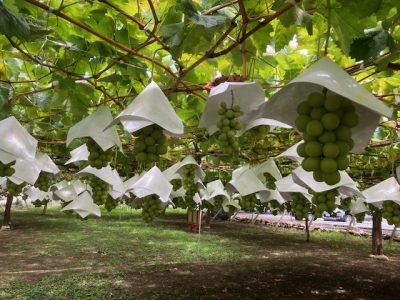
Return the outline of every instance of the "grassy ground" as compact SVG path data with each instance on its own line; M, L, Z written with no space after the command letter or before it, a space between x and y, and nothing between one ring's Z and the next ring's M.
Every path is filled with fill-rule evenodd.
M185 230L185 212L168 211L166 217L148 225L143 222L138 212L125 208L120 208L110 213L104 213L102 219L91 219L84 221L51 209L47 216L40 215L41 209L33 209L13 213L15 228L11 231L0 232L0 299L324 299L396 299L400 292L400 246L397 242L391 245L385 244L385 253L391 261L379 261L368 258L371 246L371 239L343 235L339 233L326 233L312 232L311 243L304 243L304 233L296 230L276 229L231 222L216 222L199 236Z

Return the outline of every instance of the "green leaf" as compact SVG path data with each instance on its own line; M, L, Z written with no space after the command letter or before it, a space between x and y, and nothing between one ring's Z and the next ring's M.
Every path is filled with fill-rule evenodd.
M1 110L3 106L7 103L8 97L9 99L10 90L7 86L1 85L0 86L0 110Z
M280 23L279 22L275 29L274 42L275 40L275 50L278 51L285 47L287 44L288 46L289 41L293 39L294 35L297 33L297 29L296 25L291 25L290 27L286 27L284 26Z

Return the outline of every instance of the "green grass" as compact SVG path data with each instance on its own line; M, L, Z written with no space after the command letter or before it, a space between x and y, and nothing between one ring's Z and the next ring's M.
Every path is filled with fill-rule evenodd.
M119 299L136 299L133 295L125 295L124 283L133 272L151 272L167 270L181 264L218 264L244 262L256 262L267 257L281 256L287 259L308 258L316 255L345 256L369 255L371 239L351 236L344 237L344 233L311 232L311 244L306 244L303 231L278 229L225 222L212 223L211 229L199 235L185 231L185 213L181 211L167 211L166 217L151 224L145 224L140 217L140 212L124 208L119 208L110 213L104 212L102 219L81 220L74 216L60 213L58 208L50 208L47 216L42 216L39 209L14 212L13 217L16 227L11 238L5 246L5 250L13 254L3 271L12 272L31 270L54 270L68 268L86 267L89 269L78 272L47 273L43 275L4 276L0 282L0 299L99 299L112 298L118 295ZM400 248L398 242L386 247L386 255L400 253Z

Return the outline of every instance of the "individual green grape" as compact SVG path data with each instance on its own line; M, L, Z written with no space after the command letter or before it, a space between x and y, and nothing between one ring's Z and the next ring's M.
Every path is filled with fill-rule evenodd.
M35 187L36 187L42 191L47 192L52 184L53 182L53 178L49 173L45 172L42 171L39 176L36 182L35 183Z
M88 161L90 166L96 168L96 169L100 169L107 166L112 160L113 156L113 152L112 148L109 149L105 151L92 139L90 137L86 144L88 149L89 153Z
M89 184L92 188L92 197L95 204L99 205L103 205L107 201L109 194L108 195L109 188L109 184L106 182L95 176L90 176L89 180Z
M225 153L231 155L235 153L239 150L239 142L236 136L237 131L241 129L241 123L237 120L243 113L239 105L233 105L228 108L226 102L221 102L218 110L218 114L220 118L217 124L219 131L217 135L217 141L221 150Z
M245 211L253 212L256 206L257 203L258 205L258 200L255 193L244 196L241 196L240 200L239 198L239 203L242 209Z
M0 177L8 177L13 175L15 171L12 165L15 162L12 162L8 164L3 164L0 160Z
M320 217L323 213L325 211L332 214L336 207L335 201L337 196L339 195L336 189L332 190L318 193L313 193L313 196L311 201L314 206L314 216L316 217Z
M383 202L382 211L382 216L387 220L388 224L393 225L397 227L400 227L400 205L395 202L391 201L385 201Z
M294 214L295 214L295 219L300 220L307 217L309 212L310 212L311 207L311 203L301 193L291 193L292 202L291 205L291 209Z
M141 129L134 133L135 139L134 147L133 152L137 161L144 164L148 163L152 163L156 162L160 160L160 156L166 154L168 150L167 142L167 138L162 129L159 125L154 124Z
M334 94L326 96L326 93L319 93L315 92L310 94L307 100L300 102L297 108L298 115L295 124L297 128L303 135L304 143L298 144L297 153L304 158L302 165L304 170L313 172L314 179L319 182L324 182L330 185L336 185L340 180L340 175L339 171L347 169L349 165L348 155L354 145L351 129L358 125L359 119L354 106L351 101L341 96Z
M142 211L142 216L145 222L148 223L154 220L154 219L160 212L162 208L161 202L158 196L153 194L143 198Z

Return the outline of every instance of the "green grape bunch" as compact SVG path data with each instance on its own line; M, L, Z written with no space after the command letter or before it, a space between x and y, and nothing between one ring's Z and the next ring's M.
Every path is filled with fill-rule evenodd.
M265 177L266 187L271 190L276 190L276 183L275 185L276 180L271 174L266 172L267 173L263 173L264 179Z
M217 123L217 127L219 130L217 137L217 141L221 150L225 153L231 155L235 153L239 150L239 141L236 135L237 133L242 127L240 123L237 119L243 114L239 105L232 105L228 108L226 102L221 102L218 111L218 115L221 117Z
M383 202L382 211L382 216L387 220L388 224L393 225L396 227L400 227L400 205L395 202L391 201L385 201Z
M182 185L186 191L185 198L186 203L189 208L195 208L196 204L193 198L198 190L198 189L197 185L195 181L196 175L196 165L192 164L188 164L183 167L180 173L182 177Z
M214 207L217 208L222 208L222 205L224 200L224 196L220 195L218 195L213 198L214 199L213 204L214 202Z
M7 178L6 187L6 188L9 194L13 196L19 196L17 195L21 194L23 188L25 187L26 183L22 183L19 185L18 185L12 181L8 179Z
M292 201L291 205L292 211L295 215L296 220L300 220L307 217L309 212L311 208L311 204L307 198L303 195L300 193L292 193L291 196L292 197Z
M12 167L13 162L12 162L8 164L3 164L0 160L0 177L8 177L13 175L15 171Z
M340 201L340 207L345 211L350 211L350 206L352 198L350 197L346 197L348 198L342 198Z
M268 201L268 209L271 210L271 211L273 215L277 215L279 212L283 212L285 209L285 205L283 204L281 204L275 199Z
M142 211L142 216L145 222L148 223L154 220L155 217L159 215L159 214L162 209L161 201L157 195L152 194L143 198Z
M103 205L107 201L109 194L108 195L109 188L109 184L106 182L95 176L90 176L89 180L89 184L92 188L92 197L95 204L99 205Z
M105 202L104 206L107 211L110 212L117 207L119 203L118 200L113 199L109 194Z
M49 173L45 172L41 172L36 182L35 183L35 187L36 187L42 191L47 192L52 184L53 183L53 179L51 175Z
M319 182L324 182L330 185L337 184L340 180L340 175L339 171L347 169L349 165L349 160L348 155L354 144L352 137L352 129L358 125L359 119L354 106L351 101L337 94L328 95L325 93L314 92L309 95L307 100L300 103L297 107L297 111L298 115L295 121L296 128L302 133L304 141L297 148L297 152L299 156L304 157L302 164L304 170L313 172L314 179Z
M253 212L257 204L260 204L257 202L259 202L256 196L256 193L255 193L244 196L241 196L239 200L239 203L242 209L245 211Z
M171 183L173 187L173 191L177 191L178 190L182 187L182 183L181 179L174 179L169 183Z
M136 160L140 163L152 163L156 162L160 160L160 155L166 154L168 150L167 142L167 138L160 126L154 124L141 129L134 134L136 138L135 140L133 152Z
M364 222L366 214L365 212L360 212L362 213L355 214L356 221L359 223L360 223Z
M185 199L181 197L177 197L172 200L172 201L174 205L174 208L178 208L187 209L187 205Z
M112 148L109 149L105 151L92 139L90 138L86 144L88 149L89 153L88 161L90 166L96 168L96 169L100 169L107 166L112 160L113 156L113 152Z
M336 196L340 195L339 194L338 191L336 189L332 190L318 193L314 193L312 199L312 203L314 206L314 217L321 216L325 210L327 212L332 214L336 207L335 200L336 202Z

